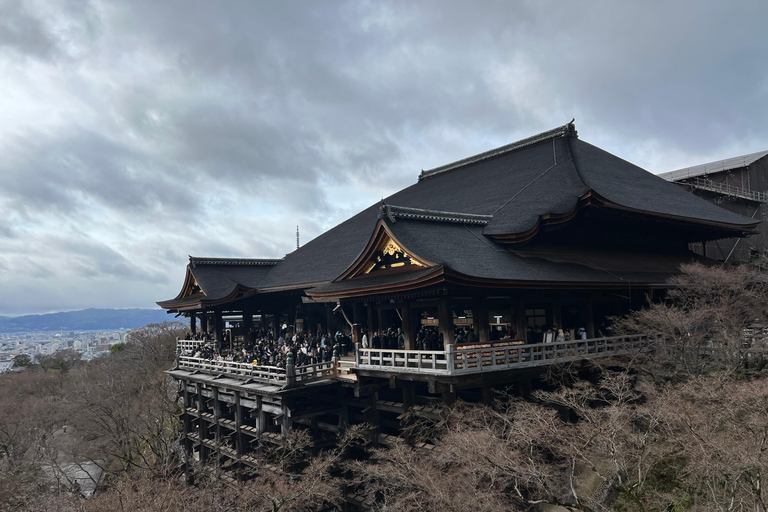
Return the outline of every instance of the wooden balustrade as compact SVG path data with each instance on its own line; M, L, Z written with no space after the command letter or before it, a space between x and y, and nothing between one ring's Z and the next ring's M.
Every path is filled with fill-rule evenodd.
M457 375L549 365L583 359L621 355L645 350L656 338L646 335L631 335L549 343L458 349L449 344L444 351L430 351L357 348L356 367L362 369L409 373L410 372L449 375ZM338 376L337 362L324 362L300 366L281 367L254 365L249 363L211 360L186 356L178 356L178 368L216 375L224 375L245 380L251 379L284 387L291 387L308 382L332 378Z
M558 342L456 350L454 346L448 345L445 351L429 351L374 349L359 349L356 358L357 368L395 372L418 372L457 375L556 364L585 358L604 357L630 353L644 350L655 338L645 335L633 335Z
M205 343L210 343L209 341L203 340L191 340L181 339L177 338L177 353L182 354L188 352L194 354L197 350L202 348Z

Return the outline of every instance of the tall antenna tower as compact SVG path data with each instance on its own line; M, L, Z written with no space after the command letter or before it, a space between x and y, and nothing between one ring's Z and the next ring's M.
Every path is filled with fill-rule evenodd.
M300 247L299 236L299 227L297 224L296 237L296 243L297 251Z

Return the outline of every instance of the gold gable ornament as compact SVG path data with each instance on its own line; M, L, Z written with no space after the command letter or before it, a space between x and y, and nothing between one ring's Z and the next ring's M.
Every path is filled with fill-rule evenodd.
M379 249L375 251L364 273L367 274L383 269L403 267L413 265L413 266L424 267L421 263L407 253L388 236L383 241Z

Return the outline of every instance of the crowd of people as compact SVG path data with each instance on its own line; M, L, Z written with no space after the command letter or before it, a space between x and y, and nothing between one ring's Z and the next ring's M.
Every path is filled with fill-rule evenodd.
M225 349L220 351L210 342L206 342L195 350L186 350L182 355L216 361L227 361L252 364L259 366L270 366L284 368L288 362L289 353L293 355L294 365L301 366L331 361L335 351L340 357L347 354L352 344L348 332L337 331L336 334L318 332L314 335L302 332L292 333L283 328L276 339L271 331L259 329L251 331L246 341L231 343L224 339L222 344ZM200 341L206 341L206 336L200 336ZM194 339L191 335L186 339Z
M252 330L245 341L230 342L229 333L225 332L221 345L224 349L220 351L205 333L187 334L186 339L205 342L194 350L187 349L181 355L217 361L227 361L274 367L285 368L291 353L295 366L302 366L331 361L335 353L339 356L344 356L354 349L349 331L338 331L334 334L318 331L314 334L302 332L292 333L285 326L280 331L276 340L272 331L261 329ZM394 327L371 331L363 329L360 335L360 347L366 349L401 350L405 348L405 335L401 327ZM436 326L422 326L416 334L415 350L441 351L445 349L443 335ZM561 329L552 331L554 335L551 340L546 337L547 331L538 326L534 328L528 327L526 334L526 343L540 343L548 341L569 341L572 334ZM476 343L478 339L473 329L468 326L456 326L454 330L454 343L458 345ZM510 326L504 333L495 333L494 339L517 339L516 333ZM572 337L576 339L586 339L586 331L580 327Z

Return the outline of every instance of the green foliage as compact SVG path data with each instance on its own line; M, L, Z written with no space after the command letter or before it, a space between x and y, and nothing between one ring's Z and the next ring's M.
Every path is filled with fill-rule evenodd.
M110 348L110 353L113 354L121 351L125 349L125 343L119 343L112 345Z
M28 367L33 365L32 361L29 355L25 354L20 354L13 358L14 366L15 367L23 368Z

